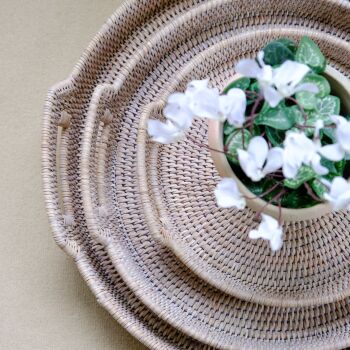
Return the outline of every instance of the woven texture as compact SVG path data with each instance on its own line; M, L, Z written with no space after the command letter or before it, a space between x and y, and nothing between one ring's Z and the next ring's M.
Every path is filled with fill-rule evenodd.
M207 76L222 88L233 74L232 67L237 59L255 54L257 50L273 37L282 35L296 37L306 33L317 40L334 66L346 74L350 69L346 56L349 52L349 9L347 2L329 1L291 1L284 3L272 1L130 1L109 21L91 45L69 80L57 86L49 93L43 128L43 172L45 196L49 215L58 245L74 256L83 275L103 305L130 331L149 346L156 349L207 349L205 344L222 349L336 349L349 345L350 307L347 299L348 279L346 215L342 214L317 221L296 224L288 229L284 250L273 257L262 242L248 242L245 229L251 220L251 212L239 213L215 209L212 192L217 176L207 151L186 141L166 148L148 143L144 128L147 117L159 115L168 92L183 88L188 80ZM191 131L192 135L206 142L206 126L198 122ZM221 292L199 279L197 275L226 290L229 284L231 294L242 297L245 301ZM193 273L166 247L169 247L198 274ZM248 300L254 295L261 299L259 304ZM56 149L57 135L61 145Z

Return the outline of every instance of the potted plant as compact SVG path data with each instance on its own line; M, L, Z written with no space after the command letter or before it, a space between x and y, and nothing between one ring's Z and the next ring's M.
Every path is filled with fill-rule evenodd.
M235 68L236 73L232 81L220 95L219 89L208 87L208 80L192 81L184 92L170 95L163 113L167 121L149 120L148 131L153 140L165 144L182 140L195 117L209 119L209 147L215 165L222 179L214 191L218 205L223 208L234 207L241 210L247 205L263 218L258 228L251 230L249 237L253 239L261 238L269 240L272 250L280 250L283 240L282 223L316 218L333 210L350 209L350 184L347 180L350 169L350 117L350 83L347 78L326 63L326 59L315 42L304 36L298 44L287 38L278 39L270 43L259 52L256 59L239 60Z

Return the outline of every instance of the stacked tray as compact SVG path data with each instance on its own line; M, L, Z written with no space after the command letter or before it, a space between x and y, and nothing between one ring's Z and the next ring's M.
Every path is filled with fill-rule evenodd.
M218 177L208 152L186 140L167 147L149 142L145 129L148 118L160 116L167 96L175 90L183 89L189 80L209 77L218 87L224 87L232 76L234 63L242 57L253 56L266 43L276 37L287 36L297 39L306 34L318 42L333 67L349 76L350 7L347 1L247 1L221 0L203 1L137 0L126 2L108 21L89 47L70 77L50 90L46 105L43 127L43 168L44 190L47 208L56 241L68 253L73 256L83 276L102 305L129 331L152 349L340 349L350 345L349 214L333 214L318 220L295 223L288 228L283 249L274 255L263 242L250 241L245 237L253 216L249 210L240 213L216 208L212 192ZM192 136L207 142L207 125L198 121L191 130Z

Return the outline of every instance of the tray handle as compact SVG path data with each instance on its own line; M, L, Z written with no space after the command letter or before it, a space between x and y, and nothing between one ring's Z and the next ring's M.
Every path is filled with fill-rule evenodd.
M173 232L172 225L169 221L166 214L162 209L161 200L157 195L150 190L153 186L157 186L154 182L156 179L156 173L152 174L152 169L147 168L146 159L146 153L149 152L151 157L157 157L159 146L155 147L149 147L148 144L150 142L147 130L147 126L148 120L152 117L161 117L163 109L165 105L165 100L159 100L159 101L148 104L150 105L145 106L141 114L138 135L137 164L138 180L138 184L146 220L153 238L159 241L164 245L170 247L173 243L173 239L170 233Z
M54 238L57 244L72 257L76 259L80 252L79 246L74 237L74 213L72 201L70 193L68 159L68 140L71 127L72 116L69 112L69 102L74 98L73 93L73 83L69 80L58 84L49 90L45 104L42 126L42 173L43 189L46 207Z

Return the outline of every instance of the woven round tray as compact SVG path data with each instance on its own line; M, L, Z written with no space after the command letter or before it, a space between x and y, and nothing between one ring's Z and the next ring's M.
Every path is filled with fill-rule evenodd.
M346 27L327 19L328 27L323 26L320 18L336 11L348 13L346 7L338 2L324 2L323 9L314 17L310 15L317 2L299 8L300 2L288 2L289 9L284 12L264 1L265 13L258 2L246 3L223 1L209 1L202 5L184 1L176 5L183 8L172 12L171 23L160 30L155 25L152 31L156 34L145 41L120 49L116 42L121 38L121 24L117 16L112 19L87 53L76 80L71 80L50 96L44 127L43 155L45 195L52 224L59 244L67 250L77 251L77 262L84 252L89 257L96 256L97 265L102 271L100 277L110 287L101 295L112 314L119 310L111 307L111 291L116 284L115 273L106 255L106 251L118 271L137 296L163 319L201 341L223 349L264 349L313 348L336 349L349 345L350 311L348 299L319 306L298 307L265 306L233 298L206 285L192 273L167 249L154 241L147 227L137 180L137 134L140 115L149 103L156 102L166 93L167 83L193 58L209 47L242 32L277 23L281 27L298 23L295 18L306 16L320 28L346 39ZM60 166L63 207L63 216L58 204L56 170L55 140L58 120L63 127ZM210 74L215 83L223 83L223 72L228 72L233 63L229 61L224 69L222 64ZM156 4L157 10L164 10L160 1L137 1L136 14ZM144 329L139 325L125 323L142 338ZM203 348L199 343L177 345L173 348ZM64 218L67 224L74 222L67 230L63 226ZM93 286L98 282L87 275L88 279ZM84 268L91 269L92 263L89 259ZM61 111L67 111L72 117L70 124L68 116ZM206 132L197 126L193 132ZM156 343L152 348L161 348L160 342ZM242 55L254 54L250 52L242 51ZM84 203L84 214L80 209ZM190 12L186 6L193 6Z
M347 58L350 52L350 44L335 39L331 36L303 29L256 29L253 34L241 34L212 46L188 63L176 77L171 79L164 94L159 100L146 107L141 119L138 147L138 171L140 178L140 186L147 220L152 233L175 252L181 260L204 279L223 291L246 300L272 305L296 306L301 305L315 305L334 301L349 296L350 273L350 235L349 229L350 217L348 213L333 213L316 220L294 222L287 226L282 250L276 254L272 253L267 243L263 241L253 241L248 238L248 232L258 224L254 220L254 213L250 210L240 211L219 209L215 203L214 188L219 179L208 149L191 140L197 140L201 143L207 143L207 122L197 122L190 132L188 140L174 145L161 147L156 143L147 143L147 122L149 117L161 117L164 102L169 94L184 87L192 79L210 77L221 89L229 83L232 70L227 71L227 61L232 65L238 55L258 49L277 36L296 38L307 34L318 42L334 66L346 75L350 70L350 65Z

